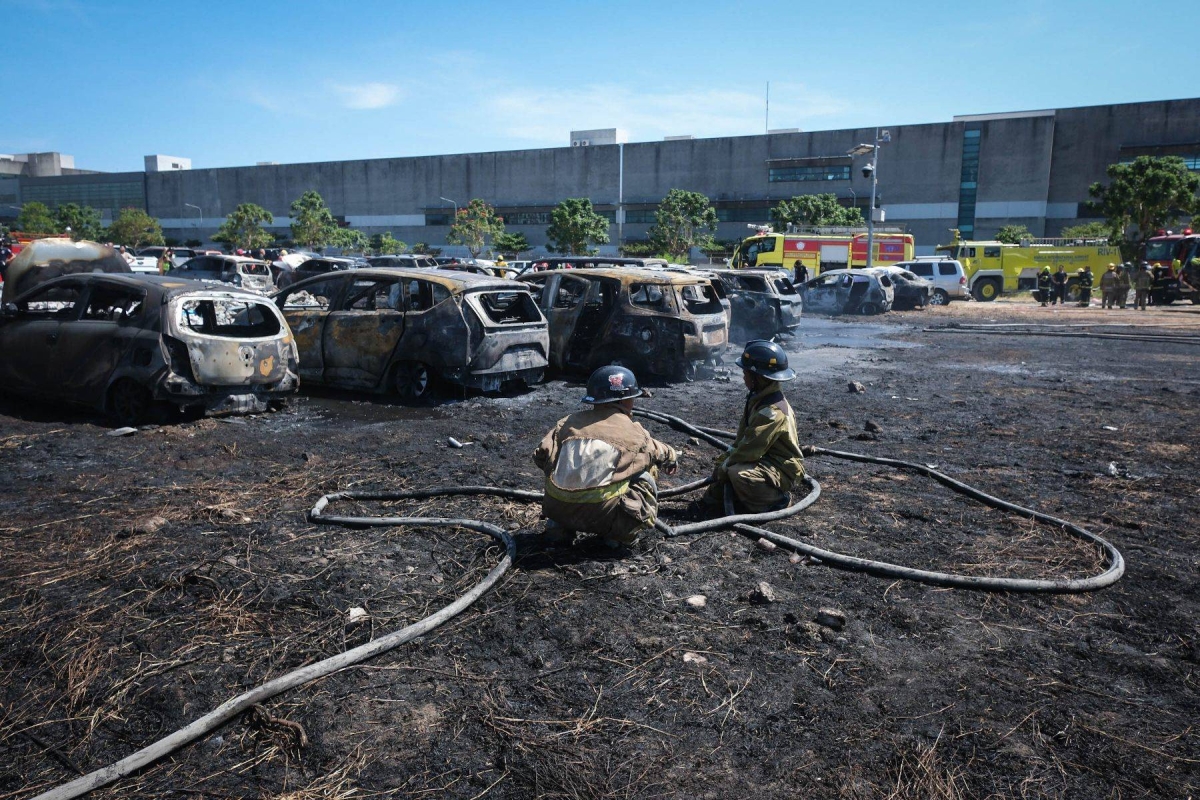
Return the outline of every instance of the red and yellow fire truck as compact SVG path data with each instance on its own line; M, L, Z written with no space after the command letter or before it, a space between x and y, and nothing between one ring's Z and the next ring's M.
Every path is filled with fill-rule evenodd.
M830 269L862 268L866 266L868 231L864 228L843 228L827 227L807 229L798 232L774 233L770 227L756 227L757 234L742 241L735 250L730 262L734 268L780 268L793 271L798 263L806 267L810 278ZM910 260L914 257L914 236L892 228L883 230L876 228L874 235L872 266L884 266Z

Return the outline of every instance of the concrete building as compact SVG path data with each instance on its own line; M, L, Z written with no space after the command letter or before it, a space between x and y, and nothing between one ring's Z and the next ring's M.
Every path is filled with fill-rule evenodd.
M496 206L510 231L523 232L535 246L544 245L550 210L565 197L585 197L614 222L609 234L616 245L618 211L623 212L623 240L644 239L657 204L673 187L705 193L713 201L721 220L718 239L742 239L749 224L768 222L770 207L794 195L832 192L844 203L867 209L871 184L860 172L863 160L846 155L856 144L872 141L876 128L823 131L788 131L749 136L625 143L618 129L570 132L573 147L352 161L88 175L16 176L18 203L38 198L49 205L72 201L104 208L139 205L161 220L168 237L206 239L238 203L253 202L273 212L279 233L287 232L289 204L309 188L320 192L336 217L368 234L389 231L404 242L443 245L456 205L478 197ZM902 225L915 235L919 253L928 253L957 226L970 238L988 238L1005 224L1024 224L1036 235L1056 236L1063 227L1094 218L1086 207L1089 184L1104 180L1106 166L1144 154L1184 156L1194 170L1200 170L1200 99L1177 100L955 117L949 122L888 126L890 141L880 147L877 205L886 210L887 225Z

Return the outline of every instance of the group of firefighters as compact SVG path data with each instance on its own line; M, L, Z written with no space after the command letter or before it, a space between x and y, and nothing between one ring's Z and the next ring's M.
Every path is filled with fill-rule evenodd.
M1109 263L1107 270L1100 279L1102 309L1126 308L1130 289L1135 292L1135 307L1140 310L1146 310L1155 281L1148 262L1143 261L1139 270L1130 261L1121 264ZM1051 273L1049 266L1043 267L1037 278L1037 288L1041 306L1061 304L1066 306L1069 276L1064 267L1060 264L1056 272ZM1082 307L1090 306L1094 283L1093 274L1089 268L1081 267L1077 273L1078 305Z
M548 544L570 544L578 532L597 534L608 547L630 546L653 527L658 513L658 472L675 473L679 456L674 448L653 438L632 416L635 399L645 395L632 371L622 366L600 367L590 376L583 401L592 407L562 418L540 443L532 459L546 475L543 511L548 520L543 536ZM794 414L780 386L795 377L783 348L770 340L751 340L738 360L748 395L732 448L717 460L708 492L687 510L692 517L724 516L727 490L737 513L760 513L789 507L791 487L806 474Z

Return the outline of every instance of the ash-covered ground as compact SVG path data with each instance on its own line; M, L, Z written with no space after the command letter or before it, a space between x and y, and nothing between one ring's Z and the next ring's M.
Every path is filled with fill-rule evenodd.
M584 542L571 550L540 547L538 507L498 499L460 498L360 507L356 511L478 517L515 530L519 560L498 587L449 625L375 660L290 692L94 797L253 798L445 797L1184 798L1200 793L1200 628L1199 347L1179 342L925 331L949 323L1053 324L1066 333L1093 322L1146 326L1108 332L1197 333L1200 317L1190 306L1138 314L1001 302L852 319L810 318L786 345L801 376L787 388L803 439L813 444L930 464L985 491L1076 522L1114 542L1128 562L1125 577L1112 588L1086 595L1029 596L948 590L835 570L727 532L663 541L626 555ZM502 554L489 538L462 530L317 528L304 514L324 492L481 484L540 489L530 453L555 420L578 407L580 382L553 380L531 392L407 408L350 394L306 391L281 413L162 427L115 439L97 419L10 399L0 405L0 799L27 797L128 755L254 685L417 620L474 585ZM807 464L824 489L816 506L773 529L832 550L913 566L979 575L1082 578L1102 569L1098 552L1057 531L985 508L915 474L814 457ZM735 428L745 392L733 370L690 383L659 386L644 404L703 425ZM675 484L708 474L715 451L665 427L645 424L685 455ZM678 518L683 501L666 501L663 518ZM775 602L754 595L767 582Z

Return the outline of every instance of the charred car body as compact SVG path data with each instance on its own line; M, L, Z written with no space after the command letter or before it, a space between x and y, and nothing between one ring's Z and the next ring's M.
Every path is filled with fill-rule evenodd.
M934 287L932 282L908 270L890 266L885 267L873 267L866 270L876 275L885 275L891 280L894 296L892 310L902 310L923 309L932 303Z
M0 311L0 378L5 388L25 396L60 401L106 412L121 425L137 424L156 410L169 410L178 415L199 416L205 413L264 411L298 389L296 348L283 317L269 301L248 292L221 289L167 277L91 273L53 278L22 293Z
M722 283L725 295L729 298L731 314L730 328L733 338L769 338L778 333L790 332L799 325L804 305L803 298L785 271L778 270L735 269L707 271Z
M728 318L711 280L699 275L620 267L610 268L558 270L528 273L518 279L533 288L535 298L550 323L550 365L563 372L584 372L604 364L623 364L642 374L691 378L698 363L717 361L728 343Z
M863 270L830 270L805 283L801 291L805 308L811 313L830 314L875 314L890 311L894 302L894 293L891 279L885 274L879 275Z
M301 281L276 294L274 298L294 332L299 350L301 378L318 383L397 394L408 401L426 396L437 379L486 391L498 391L505 383L520 382L530 386L542 379L548 360L549 342L546 322L525 284L441 269L365 268L336 272Z

